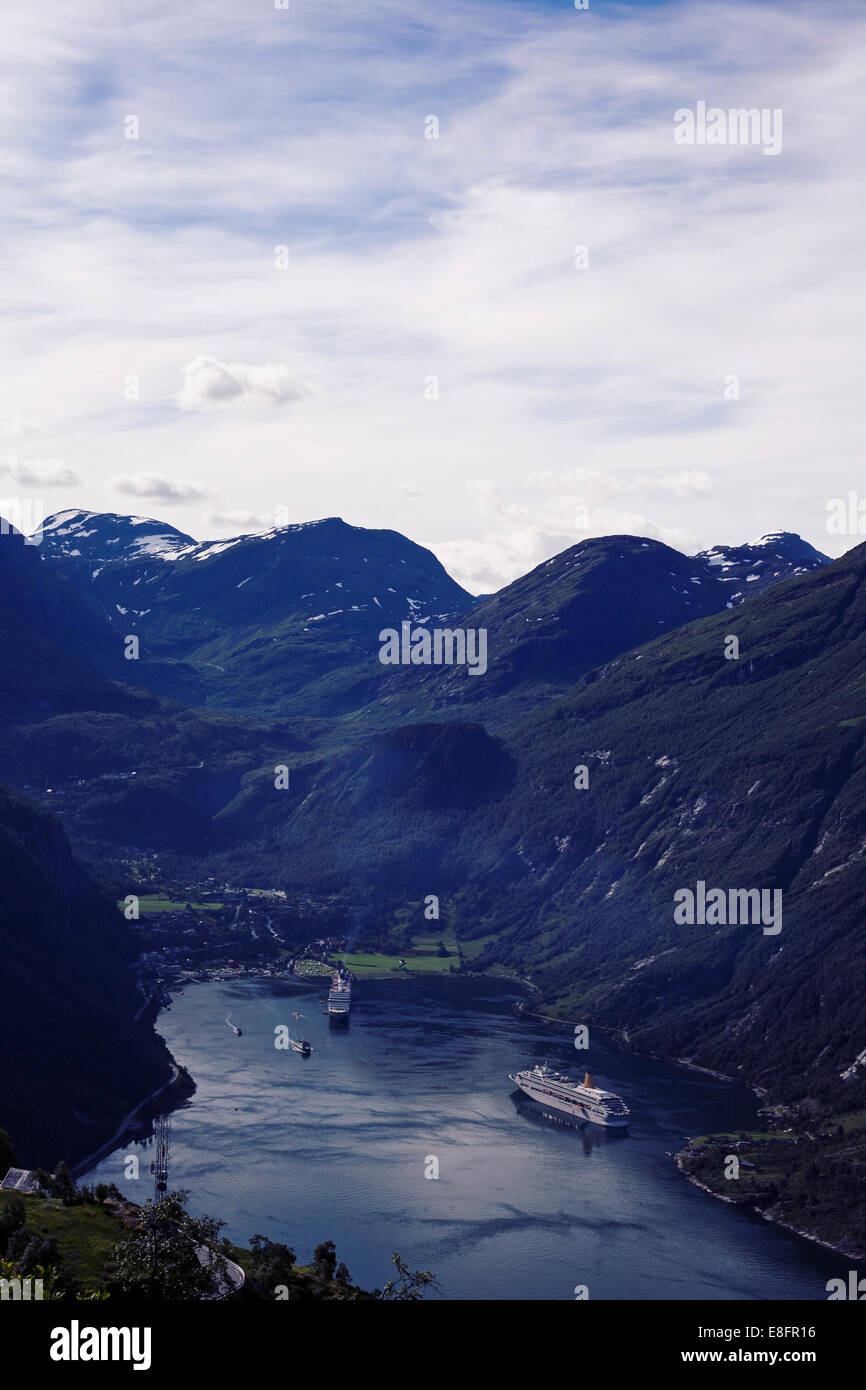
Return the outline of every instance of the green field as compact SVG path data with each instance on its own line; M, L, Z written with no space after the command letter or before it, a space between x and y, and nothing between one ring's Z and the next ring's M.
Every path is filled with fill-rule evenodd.
M139 911L141 915L152 915L170 912L179 912L185 910L186 902L175 902L167 899L151 896L144 896L139 898ZM197 903L193 902L191 906L196 912L207 911L217 911L222 909L224 904L220 902ZM125 908L125 903L121 901L117 905L122 912Z
M23 1195L27 1225L40 1233L56 1238L64 1271L78 1287L101 1288L105 1283L105 1265L114 1247L129 1234L122 1222L102 1206L88 1204L66 1207L58 1200L32 1195ZM1 1193L0 1203L13 1194Z
M496 939L493 935L460 942L458 955L458 942L451 928L436 933L414 937L412 946L397 954L385 954L346 952L335 955L334 960L343 964L358 978L406 977L412 974L448 974L452 966L458 966L461 959L471 962L478 958L489 943ZM439 957L437 950L440 939L450 953L446 956ZM400 959L405 960L405 968L399 965Z

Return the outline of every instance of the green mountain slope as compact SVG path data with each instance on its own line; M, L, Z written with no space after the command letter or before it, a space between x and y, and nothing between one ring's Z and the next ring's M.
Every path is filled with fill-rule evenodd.
M379 630L407 619L447 622L471 603L471 596L450 578L434 554L396 532L354 527L335 517L227 540L197 544L177 532L145 519L65 512L46 521L44 547L50 563L114 628L139 635L143 654L141 684L201 704L251 717L332 716L360 707L376 697L383 672L376 659ZM151 662L158 680L167 661L189 678L189 690L171 690L148 677Z
M399 668L382 683L377 710L365 711L360 718L392 725L400 719L482 719L490 727L505 725L567 691L582 675L627 650L697 618L732 606L730 590L720 579L722 571L660 543L638 537L615 535L587 540L565 550L492 595L476 602L459 620L459 626L486 630L487 672L470 676L464 666Z
M192 855L210 848L213 816L238 795L247 776L264 763L272 767L307 746L294 727L255 728L215 713L194 711L129 684L154 663L123 660L119 635L79 594L67 578L46 564L39 549L12 532L0 537L0 775L20 789L45 797L60 814L78 849L86 847L93 862L121 847L140 851L167 848Z
M419 726L400 779L392 775L407 731L395 731L314 773L281 831L266 801L258 813L276 835L287 880L308 887L341 879L394 905L436 892L464 935L500 934L486 960L532 972L546 1002L565 1014L626 1031L636 1045L694 1059L791 1095L832 1094L842 1102L862 1088L861 1073L839 1080L866 1045L866 940L861 906L866 875L866 546L834 564L768 590L749 603L685 626L586 675L565 698L494 738L458 724ZM674 922L674 893L700 880L709 887L782 889L783 929L765 936L760 925L680 926ZM447 756L456 773L438 800L428 769ZM726 638L739 637L740 659L725 660ZM589 788L575 789L573 769L588 768Z

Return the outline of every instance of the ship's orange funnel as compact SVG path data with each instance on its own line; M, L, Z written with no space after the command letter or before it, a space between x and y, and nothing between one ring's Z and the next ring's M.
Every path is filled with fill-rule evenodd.
M590 1072L586 1072L585 1076L584 1085L589 1088L595 1088L595 1082L594 1077Z

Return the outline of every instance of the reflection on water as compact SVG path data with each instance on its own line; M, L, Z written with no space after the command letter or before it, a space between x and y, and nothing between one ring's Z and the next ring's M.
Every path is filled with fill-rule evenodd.
M825 1299L825 1280L846 1270L846 1262L698 1191L679 1175L671 1158L686 1136L753 1125L756 1098L743 1088L654 1060L623 1055L592 1033L590 1054L575 1052L568 1032L544 1021L514 1017L515 993L500 981L450 979L421 982L362 982L355 987L349 1025L330 1026L315 983L264 981L215 983L190 987L159 1024L176 1059L189 1068L199 1087L191 1101L173 1116L171 1185L189 1188L191 1207L226 1219L228 1237L244 1244L256 1232L286 1241L306 1260L318 1242L331 1238L358 1283L379 1287L390 1276L392 1252L435 1273L446 1297L462 1299L571 1299L576 1285L587 1284L591 1299ZM629 1130L621 1132L551 1113L515 1089L507 1073L543 1060L574 1075L590 1064L600 1084L621 1095L631 1110ZM100 1162L92 1173L142 1202L149 1193L149 1149L129 1143ZM275 1027L297 1027L296 1012L314 1049L311 1058L274 1047ZM142 1151L140 1183L124 1179L124 1156ZM224 1026L226 1013L243 1031L238 1037Z
M628 1127L617 1128L598 1125L585 1119L581 1119L553 1110L544 1109L540 1102L535 1101L518 1090L514 1090L510 1097L516 1111L522 1120L541 1126L551 1125L571 1130L579 1135L584 1152L590 1152L595 1145L621 1142L628 1138Z

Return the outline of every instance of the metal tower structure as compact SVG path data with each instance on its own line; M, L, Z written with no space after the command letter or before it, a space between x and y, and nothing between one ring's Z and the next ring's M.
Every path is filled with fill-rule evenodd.
M162 1114L156 1117L154 1127L155 1152L152 1167L154 1175L154 1202L159 1201L166 1194L168 1182L168 1170L171 1151L171 1129L169 1117Z

